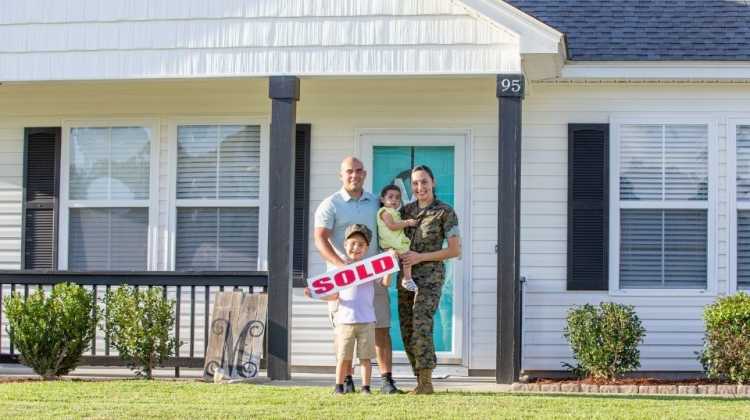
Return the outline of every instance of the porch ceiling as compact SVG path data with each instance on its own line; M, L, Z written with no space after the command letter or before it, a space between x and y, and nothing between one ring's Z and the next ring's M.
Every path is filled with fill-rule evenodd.
M7 0L0 18L0 82L240 77L283 75L315 76L368 75L445 75L522 73L522 55L550 58L543 64L558 73L564 55L561 34L498 0L290 0L282 2L274 0L172 0L107 3L95 9L89 0Z

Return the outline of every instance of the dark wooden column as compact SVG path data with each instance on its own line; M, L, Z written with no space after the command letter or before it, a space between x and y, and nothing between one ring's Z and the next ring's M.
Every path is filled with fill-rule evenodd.
M296 116L296 105L299 98L299 78L291 76L274 76L269 79L269 96L272 101L272 117L270 131L270 154L269 229L268 263L269 273L268 300L268 375L271 380L290 380L291 303L293 264L294 187Z
M524 79L522 75L499 75L497 79L497 94L499 106L499 128L498 161L499 167L498 212L497 289L497 332L496 377L497 383L512 383L518 379L521 366L521 298L519 267L520 263L520 220L522 103L524 92Z

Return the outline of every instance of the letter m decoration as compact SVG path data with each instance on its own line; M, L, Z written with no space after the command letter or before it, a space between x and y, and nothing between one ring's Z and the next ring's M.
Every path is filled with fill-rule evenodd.
M241 292L222 292L217 294L215 298L212 319L209 329L209 336L204 365L204 379L208 381L212 380L217 369L222 369L224 378L235 379L245 379L254 378L258 373L262 356L267 312L267 294L252 294Z

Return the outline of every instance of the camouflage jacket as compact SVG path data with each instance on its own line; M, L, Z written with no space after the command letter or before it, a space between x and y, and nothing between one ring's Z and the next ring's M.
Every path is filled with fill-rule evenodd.
M450 237L460 236L457 216L452 207L436 199L426 208L420 209L416 201L402 206L401 215L403 220L414 219L418 221L418 226L406 228L405 232L411 243L410 250L421 253L432 252L442 249L444 241ZM444 274L444 265L442 261L431 261L415 265L412 269L414 277L421 277Z

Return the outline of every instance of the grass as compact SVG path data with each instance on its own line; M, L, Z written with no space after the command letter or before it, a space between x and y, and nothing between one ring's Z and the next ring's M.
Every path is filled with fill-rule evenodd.
M48 382L32 381L0 384L0 418L200 418L289 418L350 419L363 418L390 419L415 418L419 419L454 418L480 419L493 418L565 419L578 418L624 419L628 418L661 419L750 418L750 401L737 399L673 397L579 396L525 395L449 392L426 396L374 396L349 395L337 397L331 396L328 388L302 387L288 387L243 384L223 385L183 381L166 381L123 380L119 381L58 381Z

